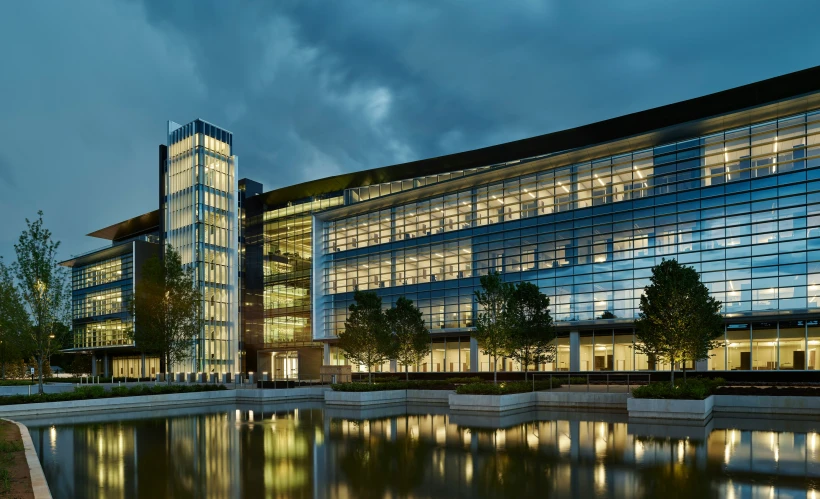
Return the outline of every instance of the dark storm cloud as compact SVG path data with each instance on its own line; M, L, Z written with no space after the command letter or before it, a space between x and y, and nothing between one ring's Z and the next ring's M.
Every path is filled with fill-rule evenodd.
M146 2L148 21L160 28L173 30L192 43L198 73L224 107L223 114L238 137L243 174L263 180L269 188L339 172L373 167L489 145L603 119L811 66L818 44L807 23L795 22L794 9L773 9L765 2L318 2L259 2L244 2L241 9L228 9L224 3L174 2L174 10L159 2Z
M461 151L571 127L763 79L817 64L820 40L811 21L820 12L820 4L805 2L782 5L759 1L500 2L288 1L127 0L120 2L0 2L0 42L6 48L0 90L4 96L0 130L4 148L0 152L0 205L8 221L0 235L0 254L7 254L26 217L42 208L71 253L94 246L80 235L156 207L156 145L164 141L164 120L184 122L200 117L234 131L241 176L258 179L269 189L323 176Z

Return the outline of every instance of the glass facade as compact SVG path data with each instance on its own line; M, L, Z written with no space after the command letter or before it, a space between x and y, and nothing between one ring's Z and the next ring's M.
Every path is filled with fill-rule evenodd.
M236 158L232 153L232 137L231 133L202 121L198 120L183 126L169 122L168 147L164 196L165 242L180 253L183 264L195 266L198 287L202 290L204 327L196 341L189 369L202 372L229 372L235 359L238 317L237 290L238 269L237 256L237 205Z
M263 293L264 318L262 343L266 345L303 344L312 342L310 323L310 299L312 251L311 235L312 231L312 212L341 204L340 196L326 199L306 202L267 212L264 216L263 255L263 263L262 267L264 288Z
M87 348L131 344L126 335L132 323L127 306L133 291L133 253L128 253L88 264L72 267L72 309L74 348Z
M595 330L580 331L580 370L609 371L669 368L635 352L631 323L638 314L639 297L649 281L652 267L666 257L694 267L714 297L722 301L727 321L725 344L709 361L709 370L813 369L810 326L784 318L817 313L820 279L820 112L809 112L626 153L564 164L552 156L475 173L471 182L448 180L437 185L433 196L420 183L416 199L399 195L403 201L367 203L357 190L355 210L346 192L347 208L327 211L316 217L319 254L314 269L321 277L315 338L331 340L341 331L355 290L374 290L388 307L401 295L418 304L431 331L456 335L471 328L476 311L474 296L480 276L495 269L509 282L532 281L551 299L551 313L564 332L594 325ZM539 369L569 369L568 346L559 342L556 363ZM489 359L478 358L478 370L490 370ZM624 328L599 330L603 320ZM521 368L505 358L501 370Z
M305 378L314 379L318 377L318 367L321 363L321 344L313 341L311 332L312 212L342 205L341 192L329 194L286 203L278 207L255 211L247 221L245 248L247 277L245 281L243 312L243 339L249 370L268 372L277 379Z

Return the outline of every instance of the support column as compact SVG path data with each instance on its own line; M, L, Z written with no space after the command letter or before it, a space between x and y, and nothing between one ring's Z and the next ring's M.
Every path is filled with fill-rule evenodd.
M578 372L580 369L580 336L579 331L570 331L570 364L569 368L571 372Z
M330 344L326 342L323 345L323 364L326 365L330 365Z
M391 359L389 362L389 368L391 373L396 373L397 371L397 362L395 359Z
M478 367L479 360L477 339L471 336L470 339L470 372L478 372Z
M92 361L91 374L92 376L96 376L98 375L97 362L97 358L96 353L92 353Z
M708 360L703 360L701 361L697 361L695 364L695 371L707 371L708 369Z
M141 353L141 377L143 377L143 378L148 376L146 370L146 358L145 353Z
M109 361L109 354L106 352L103 357L103 370L105 378L110 376Z

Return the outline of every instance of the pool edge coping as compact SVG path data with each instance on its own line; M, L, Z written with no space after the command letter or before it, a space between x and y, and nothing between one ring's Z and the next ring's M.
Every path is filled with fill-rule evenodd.
M28 465L32 490L35 499L53 499L41 465L27 427L21 423L7 418L1 418L4 420L13 423L18 426L23 443L26 460Z

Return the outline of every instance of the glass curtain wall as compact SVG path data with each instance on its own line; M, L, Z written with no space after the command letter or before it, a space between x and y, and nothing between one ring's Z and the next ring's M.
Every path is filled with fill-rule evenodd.
M232 154L232 134L199 120L183 126L169 123L168 156L166 171L165 241L180 254L183 264L194 266L197 283L203 295L203 330L195 341L192 370L206 372L225 372L231 369L236 346L230 343L235 331L236 281L237 277L236 258L237 235L236 228L236 185L235 158Z
M415 300L432 330L469 327L476 310L471 296L479 284L476 277L496 269L510 282L533 281L552 301L552 312L557 321L577 321L607 318L634 319L639 298L653 267L664 258L675 258L699 271L712 295L724 302L724 313L774 312L818 309L820 264L820 183L820 114L814 112L592 161L544 170L354 216L326 222L320 238L330 261L322 284L332 311L324 336L331 337L341 328L354 289L374 290L390 303L403 294ZM727 369L741 368L741 356L751 360L751 340L738 339L727 351ZM635 361L648 368L649 358ZM538 159L528 164L537 169Z
M132 295L133 283L133 261L131 253L82 266L72 267L72 298L73 344L75 348L85 348L132 344L125 334L130 327L131 319L126 306Z

